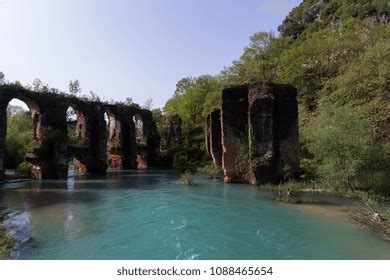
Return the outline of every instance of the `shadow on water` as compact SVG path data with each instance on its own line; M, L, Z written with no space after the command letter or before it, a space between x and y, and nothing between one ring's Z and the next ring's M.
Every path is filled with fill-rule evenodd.
M77 183L71 184L65 182L61 184L58 182L54 184L44 181L32 181L30 182L26 182L16 188L14 186L0 190L0 206L16 210L26 210L66 203L89 203L97 201L100 199L99 194L95 192L90 192L86 190L75 190L68 186L72 186L76 188Z
M142 187L142 189L155 189L159 187L163 181L167 181L177 176L176 172L163 172L156 170L111 171L104 175L76 175L67 179L57 180L28 181L11 184L4 184L0 190L0 207L5 208L10 208L16 210L26 210L66 203L92 203L98 201L101 197L98 190L107 190L136 189Z

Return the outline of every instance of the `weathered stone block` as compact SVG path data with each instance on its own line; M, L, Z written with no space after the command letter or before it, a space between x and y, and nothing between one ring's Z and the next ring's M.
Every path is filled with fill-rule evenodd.
M250 180L253 184L269 182L277 182L282 179L286 175L294 176L298 174L299 170L299 150L298 127L298 113L295 88L285 85L270 84L266 85L251 86L249 90L249 151L251 159L250 164L251 173Z
M68 177L68 156L74 156L76 169L90 173L106 173L107 160L111 167L130 169L152 165L157 155L159 144L159 136L152 115L150 111L124 105L110 105L99 102L93 102L81 100L74 96L69 96L44 92L33 92L15 85L0 86L0 180L4 178L4 156L7 122L6 108L9 102L14 98L24 101L30 109L33 119L34 126L32 136L32 141L35 145L34 149L26 155L26 160L32 164L31 177L41 179ZM67 131L66 112L69 106L74 108L77 113L77 117L75 133L81 143L70 145ZM141 154L140 164L137 163L137 136L144 149ZM137 123L142 125L137 135L135 124L133 119L136 114L139 119ZM105 111L109 116L109 126L107 134L107 125L104 118Z
M236 167L236 160L240 152L241 147L245 145L248 127L248 87L244 86L226 88L222 90L222 107L221 111L222 123L222 147L223 151L222 158L222 165L224 172L224 182L233 182L241 179L237 176Z

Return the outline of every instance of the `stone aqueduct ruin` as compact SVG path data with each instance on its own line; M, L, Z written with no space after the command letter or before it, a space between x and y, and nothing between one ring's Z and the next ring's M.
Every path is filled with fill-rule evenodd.
M0 180L4 178L4 158L7 123L7 107L10 101L15 98L22 101L29 107L33 121L32 141L34 145L34 149L26 155L26 159L32 166L31 174L33 178L62 178L68 176L68 158L74 157L75 172L85 172L93 174L104 174L108 168L125 169L145 168L153 165L158 151L159 143L159 137L150 111L131 106L121 105L112 105L99 102L86 101L73 96L49 93L33 92L23 88L10 85L0 87ZM70 106L77 114L75 132L76 144L71 142L68 136L68 127L66 117L67 111ZM105 120L105 113L108 117L108 124Z
M26 160L32 164L32 178L61 178L68 176L68 158L73 157L75 171L96 174L104 174L108 168L119 169L135 169L156 166L160 147L160 138L150 111L120 104L114 105L98 102L82 100L74 96L33 92L16 86L1 86L0 91L0 180L4 178L4 157L7 122L7 107L10 101L15 98L25 102L30 110L33 121L32 141L35 147L31 152L26 155ZM295 176L299 173L299 153L297 93L295 88L287 85L269 84L265 85L245 85L229 87L222 90L222 105L220 109L215 109L208 115L205 128L206 149L215 164L223 168L225 182L234 182L247 181L254 184L279 181L286 175ZM167 120L168 135L163 135L163 142L169 150L172 142L181 143L181 118L176 115ZM74 137L78 139L78 144L71 143L68 134L66 115L69 107L73 108L77 116ZM237 169L237 161L243 150L247 150L248 158L244 164L249 172L244 179ZM105 113L108 118L108 124L104 117Z
M216 109L208 115L206 123L206 148L213 160L214 164L221 166L224 172L224 182L248 181L254 184L280 181L288 172L288 176L296 176L299 172L298 108L296 98L297 94L296 89L287 85L269 84L267 85L249 85L235 86L223 89L222 94L222 104L221 109ZM249 172L249 178L242 178L237 170L237 161L244 148L248 154L248 159L245 163Z

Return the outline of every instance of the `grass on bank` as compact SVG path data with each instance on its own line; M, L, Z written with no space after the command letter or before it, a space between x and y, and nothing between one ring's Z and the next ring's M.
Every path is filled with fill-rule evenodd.
M2 223L4 219L4 215L0 213L0 259L4 259L8 257L10 252L15 245L15 243L14 239L9 236L6 229L1 223Z
M358 222L362 227L373 232L378 235L386 241L390 241L390 208L386 206L380 197L367 195L368 194L361 194L360 197L360 201L353 206L347 208L349 214L351 218Z

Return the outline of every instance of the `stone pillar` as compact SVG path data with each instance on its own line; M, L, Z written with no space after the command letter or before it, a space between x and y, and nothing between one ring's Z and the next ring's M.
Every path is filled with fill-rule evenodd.
M221 121L221 109L217 109L210 113L210 148L211 154L214 164L219 165L217 166L222 166L222 148Z
M274 151L277 159L276 168L276 176L280 178L285 176L296 177L300 174L300 156L299 133L298 116L297 91L294 87L287 85L275 85L273 89L275 98L274 105Z
M296 97L296 89L290 86L273 84L258 86L251 86L249 92L249 151L251 156L250 167L251 173L250 180L253 184L273 182L277 182L283 179L285 175L296 176L299 172L299 150L298 127L298 113Z
M247 145L245 138L247 137L248 123L248 88L244 86L240 87L236 87L226 88L222 90L222 108L221 112L222 122L222 147L223 151L222 158L222 167L224 171L224 182L233 182L239 180L236 170L236 160L240 152L242 145Z
M101 104L95 103L86 103L85 106L84 124L82 126L82 119L78 120L77 124L81 125L81 130L83 126L85 130L77 131L75 132L82 136L84 132L84 138L86 143L86 147L82 151L82 162L85 166L86 172L92 174L105 174L107 170L107 131L106 124L104 118L104 113L105 111ZM83 170L81 166L80 170Z
M32 176L39 179L49 179L64 178L68 176L67 141L67 133L66 114L67 106L63 99L56 96L51 98L47 96L40 96L37 103L39 104L40 112L41 134L40 145L27 155L26 159L33 164Z
M274 138L273 124L274 118L273 119L274 113L273 109L274 105L274 97L270 88L266 87L251 87L249 91L249 112L248 116L249 128L249 145L248 149L251 158L250 165L251 174L249 179L253 185L264 182L274 181L275 169Z

